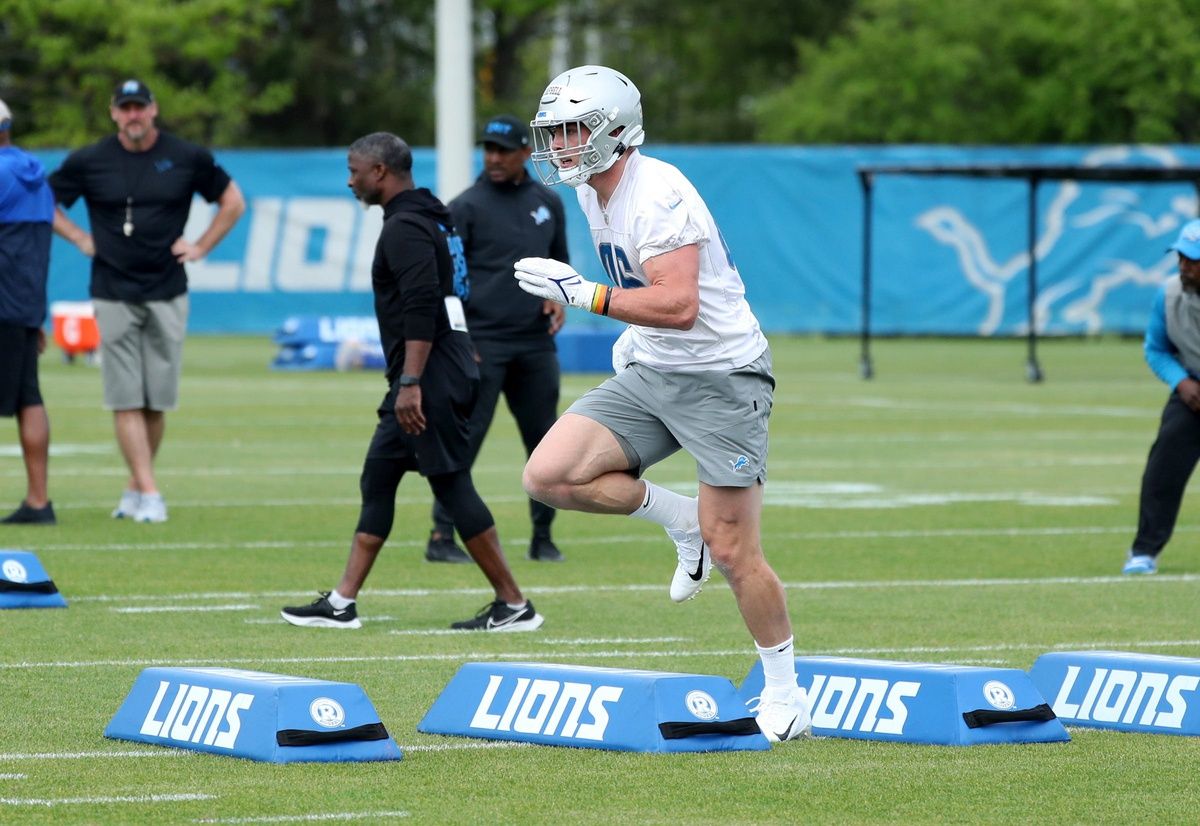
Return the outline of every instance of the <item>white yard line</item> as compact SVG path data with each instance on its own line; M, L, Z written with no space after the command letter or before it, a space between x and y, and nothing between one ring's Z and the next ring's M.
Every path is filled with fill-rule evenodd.
M155 606L117 607L109 608L114 612L126 614L155 613L184 613L207 612L222 612L260 610L260 606L248 604L238 604L234 605L196 606Z
M0 797L0 805L17 806L34 806L47 808L65 805L90 805L124 803L163 803L208 800L216 799L215 795L192 793L181 793L179 794L163 794L116 796L101 796L66 798L12 798Z
M238 824L283 823L337 821L354 820L372 820L399 818L406 818L410 816L407 811L380 811L378 812L350 812L250 817L228 818L214 818L196 819L191 822L206 824Z
M1087 577L983 578L933 580L844 580L783 583L785 588L796 591L901 589L908 588L939 588L1080 585L1116 585L1138 587L1142 586L1200 582L1200 574L1159 574L1151 577L1131 577L1122 575ZM232 592L202 592L165 595L161 594L87 595L72 597L72 603L102 602L137 602L169 600L173 602L213 600L248 600L265 601L312 596L310 591L275 591L255 592L236 591ZM543 596L589 593L632 593L661 591L664 587L657 583L610 585L594 583L586 585L544 586L529 589L531 593ZM407 589L371 589L364 592L364 599L493 595L492 590L485 588L449 588L443 589L411 588Z
M1135 527L1125 524L1117 526L1082 525L1076 526L872 530L808 531L764 531L764 540L770 554L771 549L786 541L882 539L928 539L1042 536L1101 535L1132 535ZM314 549L345 546L345 538L340 535L326 540L265 540L230 542L139 542L94 544L64 543L39 545L38 552L73 551L238 550L273 549ZM619 544L659 543L660 535L645 534L621 534L571 539L572 546L607 546ZM426 539L390 539L389 547L425 547ZM1176 534L1200 531L1200 525L1178 525ZM506 544L518 545L528 541L528 537L511 537Z
M736 657L745 659L752 656L753 648L740 647L733 649L705 649L570 651L527 650L500 652L465 651L454 653L261 658L254 657L135 660L49 661L37 662L0 663L0 671L54 669L153 667L243 666L260 669L267 665L309 665L341 663L459 662L511 660L535 662L540 659L612 660L642 657L669 659L700 657ZM1135 640L1094 642L1021 643L981 645L850 648L797 650L797 656L837 656L941 654L1013 651L1090 650L1133 650L1141 648L1187 648L1200 646L1200 639L1181 640ZM538 640L529 640L535 646Z

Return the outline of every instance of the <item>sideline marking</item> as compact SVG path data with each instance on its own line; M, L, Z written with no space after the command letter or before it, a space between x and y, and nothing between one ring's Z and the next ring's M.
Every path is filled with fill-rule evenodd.
M253 665L268 665L429 662L484 660L578 658L613 659L640 657L667 659L693 657L747 657L747 646L734 649L697 650L664 650L548 651L543 650L496 652L472 651L436 654L358 655L318 657L281 657L271 658L253 657L138 660L61 661L0 663L0 671L66 668L97 668L150 666L175 667ZM1130 641L1106 642L1022 643L984 645L871 648L848 648L796 651L796 656L856 656L866 654L893 654L1018 651L1028 650L1047 651L1055 650L1200 647L1200 639L1184 640Z
M121 803L155 803L209 800L217 799L215 795L195 793L180 793L178 794L163 794L66 798L8 798L0 797L0 805L52 807L62 805L87 805Z
M878 539L992 537L1131 534L1133 530L1129 525L1114 526L1072 526L1029 528L971 528L819 531L765 531L763 537L768 545L782 541ZM247 550L344 548L344 536L323 541L319 540L290 541L264 540L245 542L181 542L87 544L71 543L41 545L39 551L125 551L186 550ZM652 533L640 534L620 534L602 537L580 538L572 541L573 545L602 545L644 543L652 544L658 541ZM398 540L389 540L388 547L425 548L426 540ZM1175 533L1200 532L1200 525L1177 525ZM515 537L510 542L516 546L529 538ZM73 601L89 597L74 597ZM295 592L282 592L287 596Z
M1152 577L1132 577L1120 574L1091 577L1070 577L922 580L849 580L782 583L786 589L797 591L904 588L1004 587L1034 585L1087 585L1132 584L1143 585L1200 582L1200 574L1158 574ZM311 592L285 591L262 592L203 592L165 595L96 595L72 597L72 602L121 602L163 600L184 601L241 599L272 600L311 596ZM664 590L660 584L632 584L616 585L593 584L585 585L545 586L530 590L540 595L567 595L591 592L622 593L654 592ZM368 598L398 598L493 595L492 589L474 587L437 589L424 588L402 589L371 589L365 593ZM417 630L410 633L438 633L443 629L429 629L424 632Z
M406 818L411 815L405 811L382 811L378 812L355 812L268 816L228 818L214 818L194 819L192 823L215 824L236 824L314 822L337 820L360 820L382 818Z
M109 608L114 612L128 614L151 613L179 613L236 611L259 610L261 606L245 604L235 604L231 605L201 606L152 606L130 607L119 607Z

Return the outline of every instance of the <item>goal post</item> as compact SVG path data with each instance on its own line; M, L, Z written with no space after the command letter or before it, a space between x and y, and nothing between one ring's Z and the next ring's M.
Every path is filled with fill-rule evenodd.
M878 176L953 176L987 179L1022 179L1028 184L1027 219L1028 267L1027 272L1027 309L1028 319L1026 377L1031 382L1040 382L1045 378L1037 358L1036 302L1038 291L1037 261L1038 191L1042 181L1092 181L1138 183L1160 183L1183 182L1193 184L1200 198L1200 167L1108 166L997 164L969 165L862 165L857 170L863 197L861 307L861 346L859 372L863 379L871 379L875 373L871 353L871 312L874 185Z

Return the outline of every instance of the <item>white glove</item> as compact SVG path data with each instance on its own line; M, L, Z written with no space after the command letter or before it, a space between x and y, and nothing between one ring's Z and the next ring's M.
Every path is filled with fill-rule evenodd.
M607 314L611 290L608 286L586 280L567 264L553 259L532 257L527 257L516 262L514 274L522 290L535 296L600 314Z

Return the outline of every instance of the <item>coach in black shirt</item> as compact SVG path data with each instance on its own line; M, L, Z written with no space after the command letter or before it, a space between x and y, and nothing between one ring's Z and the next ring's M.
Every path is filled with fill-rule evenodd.
M149 89L138 80L127 80L116 88L109 108L118 133L70 154L49 180L57 202L69 207L81 196L87 205L90 233L75 225L60 207L55 212L54 229L92 259L90 290L101 336L101 362L105 407L113 411L117 440L131 476L113 516L141 522L166 522L168 512L154 476L153 462L164 434L164 411L175 409L188 310L186 263L204 258L228 232L246 209L241 191L207 150L156 128L157 105ZM182 237L194 193L220 206L209 227L194 243Z
M531 176L525 166L531 152L527 124L508 114L489 119L479 139L484 151L484 170L475 184L448 204L462 239L471 279L471 293L466 312L470 333L480 356L481 389L470 423L470 455L473 464L492 422L500 394L504 394L528 455L556 421L560 386L560 370L554 338L564 321L563 305L537 298L520 289L512 275L514 262L528 256L553 258L569 264L564 207L558 195ZM550 536L555 509L530 499L532 530L528 558L540 561L560 561L564 558ZM433 514L434 528L425 555L432 561L468 561L452 541L454 526L446 510L435 501Z
M466 546L494 590L495 599L472 618L451 624L453 629L493 631L529 631L542 626L543 618L521 593L503 556L494 520L471 480L466 426L480 381L460 299L467 291L465 261L447 209L428 189L413 187L411 150L401 138L381 131L359 139L348 148L349 186L363 204L383 206L384 220L372 267L372 285L389 389L378 411L378 423L367 452L360 480L361 508L348 559L339 584L309 605L283 608L281 617L297 627L360 628L355 599L393 527L396 491L405 472L417 470L453 515Z

